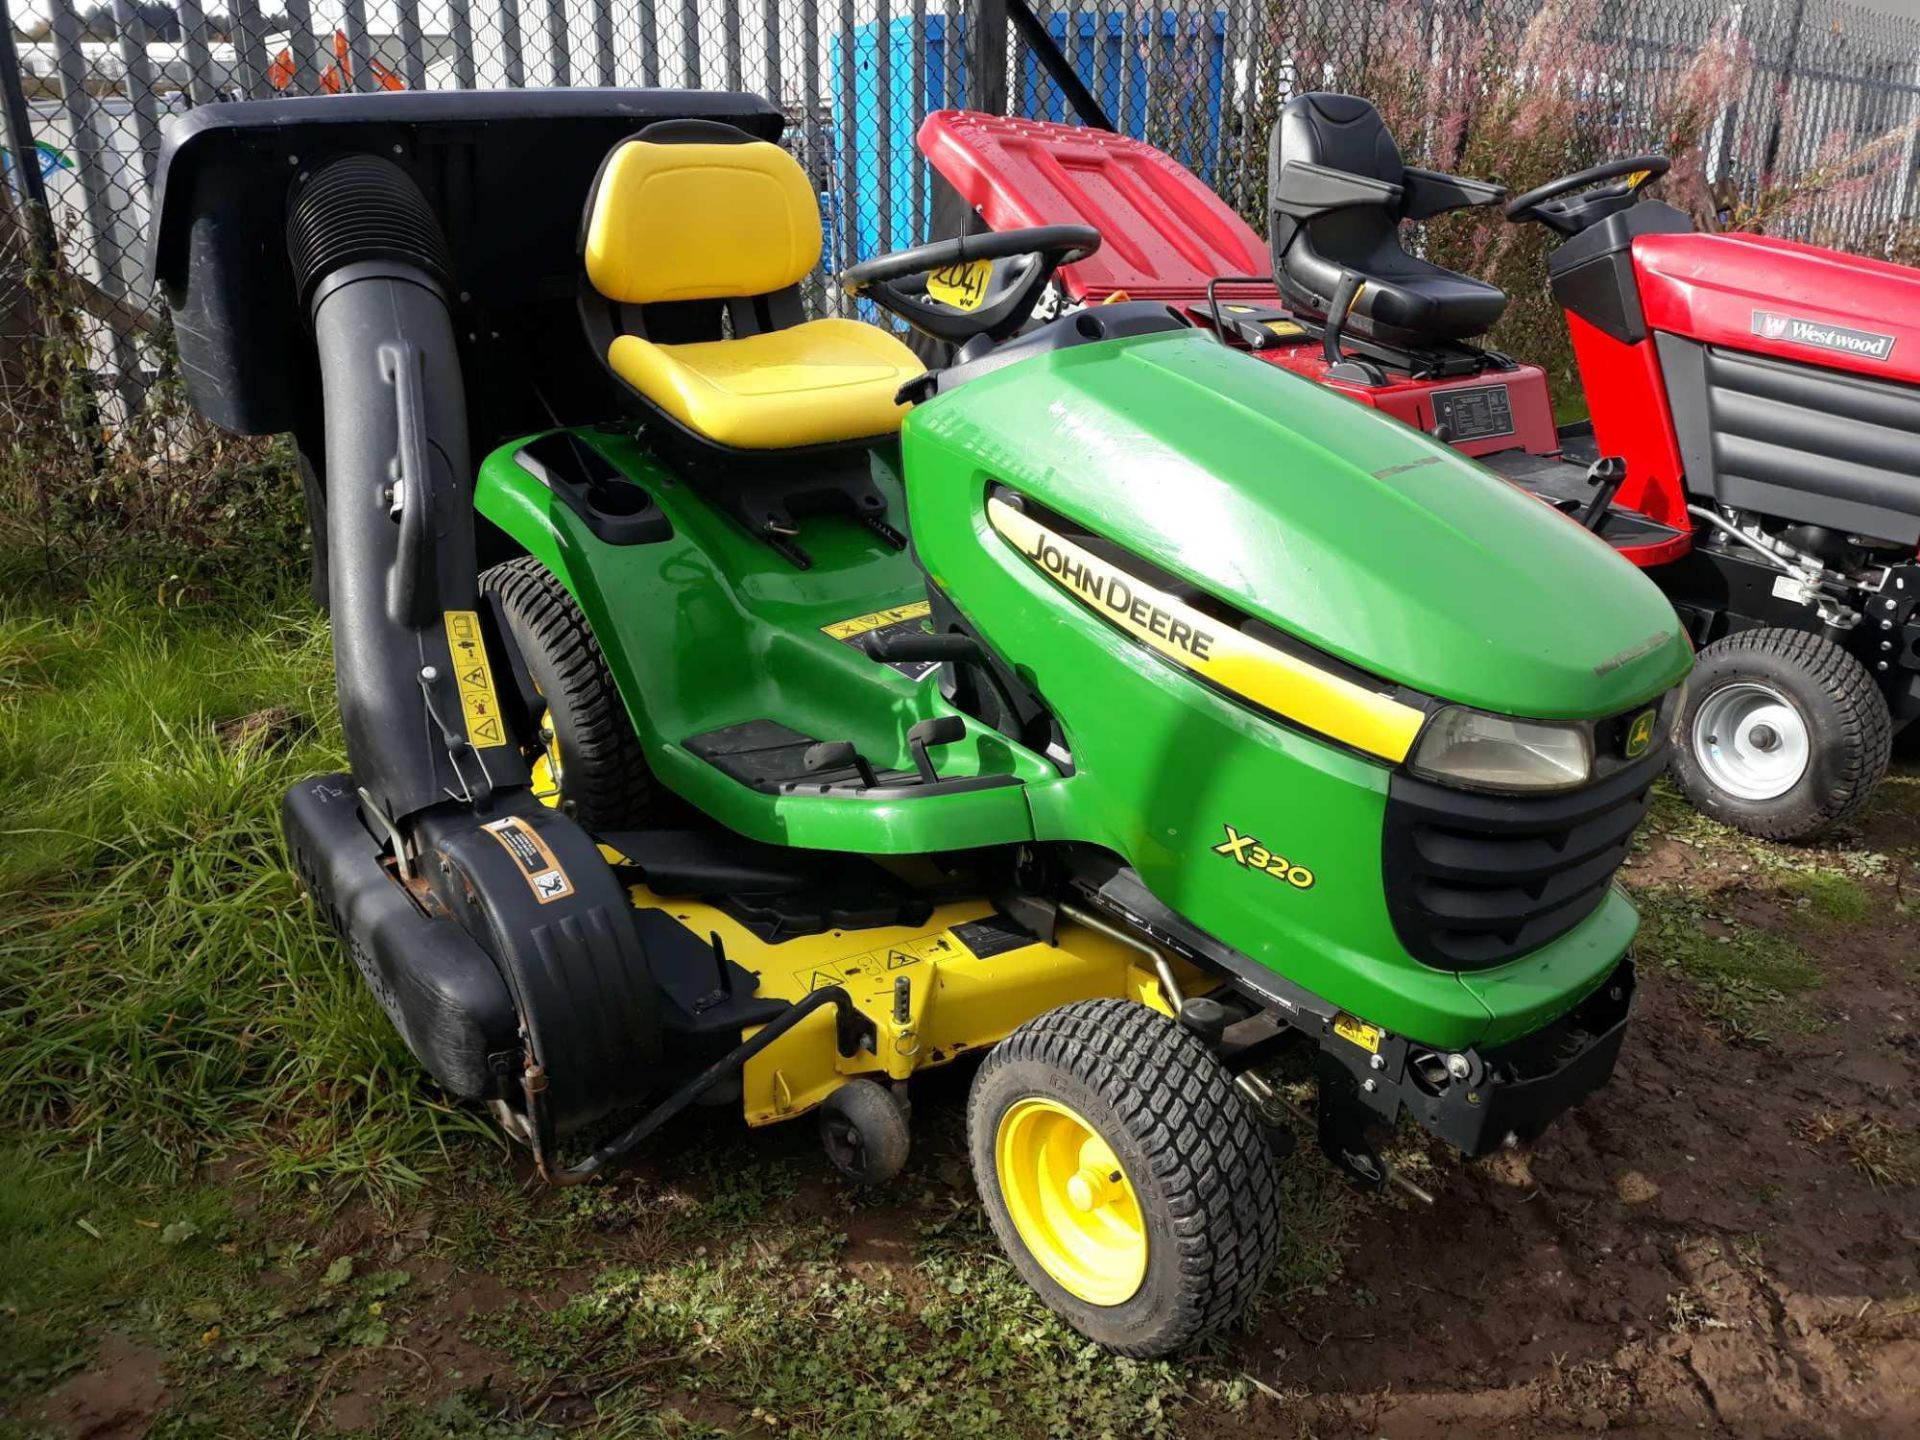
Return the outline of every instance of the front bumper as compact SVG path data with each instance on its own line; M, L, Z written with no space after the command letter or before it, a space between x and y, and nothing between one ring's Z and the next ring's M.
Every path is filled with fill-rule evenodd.
M1365 1133L1376 1124L1391 1125L1404 1109L1426 1130L1471 1157L1482 1156L1510 1141L1528 1141L1610 1079L1628 1022L1635 985L1634 961L1629 953L1586 999L1552 1023L1503 1046L1443 1053L1341 1014L1321 1026L1319 1077L1321 1146L1356 1179L1376 1183L1385 1170Z

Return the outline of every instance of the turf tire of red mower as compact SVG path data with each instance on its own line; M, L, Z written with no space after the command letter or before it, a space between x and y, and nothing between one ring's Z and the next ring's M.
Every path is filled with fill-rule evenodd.
M582 612L559 580L535 558L522 556L487 569L480 577L480 589L497 595L530 674L548 705L547 717L561 756L559 806L589 831L644 827L658 807L659 792L601 650Z
M1226 1070L1198 1038L1162 1014L1132 1000L1097 999L1060 1006L1020 1026L987 1056L973 1082L968 1109L969 1148L976 1182L996 1238L1022 1277L1056 1313L1080 1333L1124 1356L1165 1356L1233 1322L1261 1290L1278 1256L1281 1232L1280 1163ZM1062 1288L1027 1248L1009 1212L995 1158L1003 1120L1014 1106L1029 1098L1064 1104L1091 1125L1118 1159L1132 1187L1147 1236L1146 1272L1133 1295L1117 1305L1095 1305Z
M1891 755L1891 721L1888 707L1873 678L1857 658L1814 633L1772 627L1746 630L1723 638L1700 652L1674 723L1671 770L1676 783L1701 813L1750 835L1782 842L1803 839L1860 811L1886 774ZM1738 686L1765 688L1789 704L1806 731L1806 768L1790 788L1770 798L1744 798L1717 782L1700 753L1699 719L1716 695Z

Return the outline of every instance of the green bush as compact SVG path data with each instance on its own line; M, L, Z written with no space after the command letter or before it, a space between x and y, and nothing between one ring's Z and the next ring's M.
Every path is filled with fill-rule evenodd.
M103 390L95 375L101 322L85 314L86 282L57 260L50 266L28 257L29 246L10 252L15 273L0 278L16 288L11 320L27 332L10 338L0 421L0 550L13 570L32 569L57 587L81 586L109 572L148 586L285 572L300 565L307 545L298 477L290 441L231 436L195 416L187 402L171 328L163 319L126 336L120 348L151 375L136 396Z

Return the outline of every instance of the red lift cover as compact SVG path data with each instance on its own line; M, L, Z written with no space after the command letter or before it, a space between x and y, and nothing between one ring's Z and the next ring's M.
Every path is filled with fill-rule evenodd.
M1102 232L1100 252L1060 273L1073 297L1095 304L1118 290L1135 299L1195 300L1204 298L1208 282L1218 276L1271 275L1265 240L1196 176L1158 149L1119 134L1056 123L945 109L928 115L917 141L930 164L994 230L1067 223L1089 224ZM1226 293L1248 299L1273 297L1271 284L1263 288L1233 287Z
M1920 383L1920 270L1768 236L1694 233L1640 236L1632 244L1647 325L1695 341L1906 383Z

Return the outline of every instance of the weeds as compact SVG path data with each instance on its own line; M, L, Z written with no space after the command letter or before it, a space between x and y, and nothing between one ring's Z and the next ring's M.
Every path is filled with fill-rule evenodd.
M1920 1150L1913 1138L1896 1127L1863 1115L1849 1115L1821 1109L1799 1126L1801 1137L1819 1149L1838 1148L1845 1156L1848 1164L1876 1186L1886 1188L1900 1188L1920 1183Z
M110 1178L177 1177L198 1161L245 1147L252 1163L281 1184L337 1179L381 1189L410 1184L443 1161L446 1139L474 1122L435 1100L355 974L316 922L285 866L276 816L280 795L298 778L340 764L324 624L302 597L288 589L166 607L121 585L96 590L83 607L51 615L0 604L0 789L9 797L0 837L0 1017L0 1117ZM279 705L301 722L222 735L221 727Z

